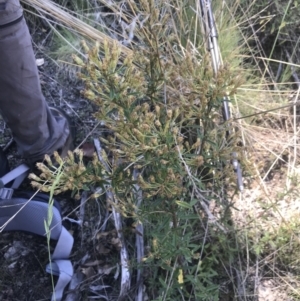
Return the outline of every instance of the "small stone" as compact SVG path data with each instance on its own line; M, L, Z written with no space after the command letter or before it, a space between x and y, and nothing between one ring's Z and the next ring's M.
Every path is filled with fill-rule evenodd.
M11 271L15 269L17 264L17 261L14 262L10 264L9 264L7 268Z
M25 256L29 254L30 250L24 246L24 244L20 241L14 241L12 245L6 252L4 255L4 259L12 261L17 259L21 256Z

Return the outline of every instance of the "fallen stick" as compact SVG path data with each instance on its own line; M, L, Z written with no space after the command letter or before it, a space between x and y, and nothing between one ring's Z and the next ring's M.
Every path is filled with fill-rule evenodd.
M114 205L112 207L112 209L115 226L117 233L119 239L121 243L120 257L121 263L121 287L118 301L119 300L125 300L125 299L130 288L131 282L131 277L128 264L129 262L129 257L124 238L122 227L122 218L120 213L116 209ZM107 172L110 172L109 166L104 159L101 153L104 151L101 146L99 139L94 139L94 143L97 154L99 160L103 165ZM117 199L113 192L108 188L106 194L108 198L112 204L116 204L118 203Z
M144 231L143 224L139 221L138 220L136 227L136 241L137 263L141 266L144 256ZM137 272L137 278L136 282L138 287L136 296L135 297L135 301L142 301L144 300L143 287L143 272L142 267L138 265ZM134 193L137 203L136 201L136 205L137 211L140 206L142 202L142 191L138 184L134 184ZM136 181L138 176L138 172L134 169L133 176L134 180Z
M83 247L84 240L83 237L84 237L83 232L84 226L83 228L84 223L85 209L85 205L88 198L88 193L85 191L82 193L80 206L79 211L79 221L81 221L81 247Z
M129 291L131 283L131 277L128 264L129 262L129 257L127 249L125 243L125 241L122 229L122 220L121 215L116 209L113 204L112 209L113 215L118 237L121 243L120 257L121 261L121 287L119 297L118 301L119 300L125 300L126 295L127 297L127 292ZM107 191L107 196L110 201L115 204L117 204L117 200L114 195L111 191Z
M69 285L69 289L70 291L66 297L65 301L79 301L80 299L80 291L79 287L82 282L84 278L84 275L79 271L77 271L77 272L73 274L73 276Z

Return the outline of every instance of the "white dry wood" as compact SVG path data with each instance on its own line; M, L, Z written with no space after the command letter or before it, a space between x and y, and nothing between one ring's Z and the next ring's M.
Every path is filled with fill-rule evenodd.
M105 168L108 173L110 170L109 166L105 160L104 159L101 153L103 152L101 151L104 151L101 146L99 139L94 139L94 146L96 150L97 155L99 160Z
M77 272L73 274L71 281L69 285L69 291L70 291L66 297L65 301L79 301L80 299L80 291L79 287L83 280L84 280L84 276L82 272L81 271L77 271Z
M120 291L119 300L125 300L125 299L130 288L131 282L131 276L128 264L129 262L129 257L125 242L125 241L122 229L122 219L121 215L113 205L112 209L115 226L117 233L119 239L121 243L120 257L121 263L121 287ZM108 164L105 161L102 155L103 150L100 143L99 139L94 139L94 145L99 159L108 172L110 171ZM118 203L117 199L113 192L108 187L106 194L108 199L114 204Z
M135 297L135 301L143 301L144 299L144 293L143 286L144 288L143 279L143 273L141 265L144 257L144 231L143 224L139 221L138 220L136 227L136 244L137 262L140 266L138 267L137 274L137 293ZM137 209L137 211L142 202L142 191L138 184L134 184L134 193L136 201L136 205ZM138 173L135 169L133 175L135 181L136 181L138 177Z
M88 197L88 195L86 191L85 190L82 194L80 207L79 210L79 220L81 221L81 225L83 226L85 213L85 205L87 201Z
M41 59L36 59L36 64L38 67L44 65L44 62L45 64L44 58L39 58Z

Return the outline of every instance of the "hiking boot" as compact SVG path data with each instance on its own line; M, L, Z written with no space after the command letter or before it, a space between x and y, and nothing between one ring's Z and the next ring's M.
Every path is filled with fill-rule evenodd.
M75 150L74 149L74 138L76 133L73 121L71 119L61 108L53 107L49 107L50 110L54 117L62 117L66 119L68 123L69 127L69 135L63 147L57 150L57 151L61 158L65 158L68 154L69 149L71 151Z
M53 107L49 107L50 112L52 113L53 117L57 119L62 118L66 120L68 125L69 130L69 134L64 144L61 148L55 150L58 154L61 159L65 159L68 155L68 151L73 151L74 149L74 145L73 141L76 133L73 121L71 119L61 108ZM31 172L37 175L39 175L41 172L37 166L37 164L41 162L49 167L57 167L61 164L57 161L53 153L51 154L45 154L41 159L34 161L27 161L26 164L31 168ZM48 158L50 159L46 159L46 155Z

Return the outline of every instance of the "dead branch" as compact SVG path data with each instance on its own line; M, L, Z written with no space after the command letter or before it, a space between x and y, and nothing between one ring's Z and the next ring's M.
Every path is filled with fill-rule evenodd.
M117 233L119 239L121 243L120 257L121 261L121 287L120 291L119 300L123 300L127 294L130 288L131 282L131 277L128 264L129 262L129 257L125 242L125 241L122 229L122 218L120 213L116 210L115 206L112 206L113 215L115 226ZM102 148L99 139L94 139L94 144L97 152L97 156L104 166L107 172L111 172L101 153L106 152ZM116 204L119 202L109 186L106 193L108 199L111 203Z
M139 221L138 220L136 227L136 241L137 263L141 265L144 257L144 229L143 224ZM144 300L143 295L143 283L142 268L140 265L137 270L137 286L138 284L137 294L135 297L135 301L142 301ZM134 194L137 202L136 205L137 211L140 206L142 202L142 191L138 184L134 184ZM136 182L138 176L138 172L134 169L133 177Z

